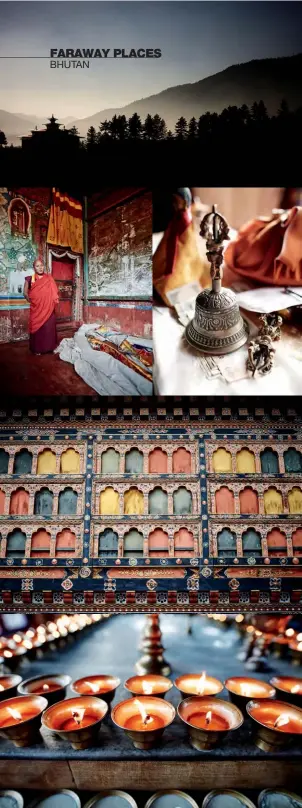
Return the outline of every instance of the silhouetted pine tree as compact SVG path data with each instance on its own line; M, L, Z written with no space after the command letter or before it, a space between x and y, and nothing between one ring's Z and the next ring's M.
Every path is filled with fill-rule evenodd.
M167 130L166 124L164 119L158 114L155 114L153 118L153 139L156 140L162 140L166 138Z
M188 135L189 139L194 139L197 137L198 133L198 124L196 119L194 116L190 119L188 127Z
M280 106L280 107L277 113L278 117L282 118L289 117L290 113L288 102L284 99L282 99Z
M178 120L175 125L175 135L176 139L180 140L184 140L187 139L188 135L188 125L186 120L182 115Z
M197 130L198 139L202 140L213 134L214 127L216 126L218 121L219 121L219 117L217 113L207 112L200 116L198 121L198 125Z
M269 116L268 115L267 109L262 99L258 102L254 102L252 106L251 111L252 120L256 123L260 124L267 121Z
M7 145L7 141L5 133L1 130L0 131L0 148Z
M240 108L241 119L242 123L246 125L246 126L249 125L251 118L251 114L249 108L246 104L242 104Z
M140 139L142 135L143 127L142 122L140 116L136 113L135 113L129 118L128 123L128 128L129 138L134 139Z
M97 141L99 142L102 140L107 140L110 138L111 132L111 121L106 120L100 123L99 130L97 134Z
M97 144L97 135L96 130L92 125L87 132L86 145L88 149L90 149L94 148Z
M146 117L143 127L143 138L147 140L153 139L153 119L152 117L149 113Z

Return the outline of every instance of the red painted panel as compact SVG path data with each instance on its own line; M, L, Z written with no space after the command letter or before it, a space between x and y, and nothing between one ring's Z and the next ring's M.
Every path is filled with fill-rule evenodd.
M225 513L234 513L234 496L232 491L225 486L223 486L217 491L215 496L216 502L216 512L221 514Z
M258 497L256 491L249 487L247 487L239 494L240 506L240 514L258 514L259 512Z
M157 448L150 452L149 457L149 473L167 473L168 467L168 463L167 454L161 448Z
M191 465L191 454L185 448L179 447L173 454L173 461L172 459L173 467L173 473L191 473L192 470Z
M48 557L50 553L50 544L51 536L45 529L41 529L33 534L31 542L31 557Z
M52 274L55 280L66 280L73 281L74 266L74 262L67 258L58 259L54 257L52 259Z
M89 323L99 323L120 332L147 338L152 338L152 309L128 308L113 306L109 304L101 307L93 304L84 306L84 322Z
M292 540L294 555L297 556L301 556L302 554L302 529L298 528L293 534L292 536Z
M267 537L267 541L268 549L269 556L276 557L282 557L287 555L287 544L286 537L284 533L277 529L272 529Z
M10 515L27 515L29 507L29 493L23 489L19 489L12 493L10 503Z

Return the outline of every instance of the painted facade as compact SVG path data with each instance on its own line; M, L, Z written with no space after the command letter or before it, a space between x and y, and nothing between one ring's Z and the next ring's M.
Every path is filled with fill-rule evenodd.
M158 407L157 403L95 407L90 404L72 411L67 407L2 412L0 438L0 567L2 579L1 610L19 608L22 603L32 610L47 604L47 609L60 610L64 602L71 609L82 605L89 610L132 610L231 611L302 609L302 428L299 412L291 418L272 408L269 416L260 409L218 409L183 406Z

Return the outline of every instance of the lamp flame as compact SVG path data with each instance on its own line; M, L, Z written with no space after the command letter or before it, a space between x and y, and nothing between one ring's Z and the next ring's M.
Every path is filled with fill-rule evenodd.
M138 699L134 699L135 703L138 709L142 719L143 724L145 725L153 721L152 717L148 714L141 703Z
M80 726L83 719L84 717L85 711L84 707L83 709L79 708L78 710L72 710L72 716L76 723Z
M142 684L142 688L145 695L151 695L153 691L153 687L152 684L147 682L148 681L143 681Z
M0 684L0 692L4 691L5 687L4 689L3 685Z
M209 710L206 714L205 719L206 717L206 723L207 725L210 724L210 723L212 719L212 712L210 711Z
M98 683L86 681L83 683L88 686L92 691L93 693L97 693L99 689L99 687Z
M299 693L300 689L300 685L298 684L297 684L292 687L290 692L293 694L295 694Z
M22 714L17 710L13 708L9 707L7 707L7 710L12 717L16 720L22 720Z
M206 677L206 672L204 671L201 676L197 684L197 691L198 695L203 695L205 687Z
M278 728L287 724L288 722L289 724L289 717L285 714L281 714L276 720L274 723L274 727L277 728Z
M250 686L246 684L242 684L241 687L241 695L245 697L250 697L251 695L251 690Z
M48 691L49 689L49 685L46 683L44 683L42 688L44 692L45 691Z

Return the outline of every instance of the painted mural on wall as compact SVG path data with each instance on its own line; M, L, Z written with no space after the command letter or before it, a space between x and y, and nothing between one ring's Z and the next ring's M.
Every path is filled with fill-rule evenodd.
M88 295L90 299L108 299L121 298L135 299L140 298L149 300L152 296L152 203L151 194L145 193L100 215L89 224L89 270Z
M39 203L30 203L22 197L13 195L7 188L0 188L0 292L2 308L12 298L16 298L25 304L23 290L25 276L33 273L33 262L39 253L41 245L36 242L35 235L35 226L37 215L46 219L47 209L41 211Z

